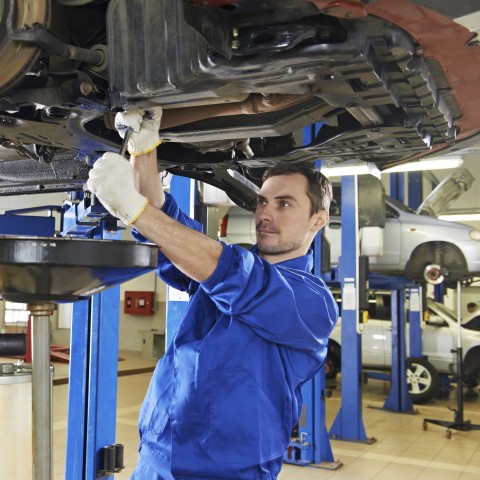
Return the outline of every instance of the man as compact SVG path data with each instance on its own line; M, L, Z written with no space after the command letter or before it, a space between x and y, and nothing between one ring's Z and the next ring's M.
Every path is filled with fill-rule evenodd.
M140 413L139 424L140 435L139 460L132 478L139 480L229 480L277 479L293 425L297 423L301 408L301 386L318 372L325 360L328 337L338 317L336 303L323 281L311 274L312 254L309 248L316 233L327 223L332 186L324 176L308 167L280 166L268 171L259 194L256 212L257 244L250 252L236 245L226 245L199 233L199 224L182 213L172 197L162 190L157 170L156 147L161 142L159 136L161 108L139 111L117 114L116 128L123 137L128 127L133 130L128 147L131 156L131 165L118 155L108 152L93 166L87 186L113 215L134 226L136 238L147 238L159 246L158 274L166 283L191 295L186 313L165 355L158 363Z

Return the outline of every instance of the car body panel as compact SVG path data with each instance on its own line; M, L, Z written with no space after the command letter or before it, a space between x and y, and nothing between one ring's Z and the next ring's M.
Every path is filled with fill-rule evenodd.
M456 364L456 355L452 351L457 347L458 327L454 312L429 298L427 302L429 315L431 320L426 322L421 329L423 354L439 373L451 374ZM362 347L362 364L364 368L379 369L387 369L391 366L392 344L392 327L390 313L389 311L383 314L389 317L380 319L372 318L362 325L363 331L361 335ZM461 327L463 358L465 358L471 349L477 349L480 353L480 332L471 330ZM331 341L341 345L341 318L330 336ZM409 325L407 321L406 326L406 355L409 356ZM388 297L391 293L376 293L373 297Z

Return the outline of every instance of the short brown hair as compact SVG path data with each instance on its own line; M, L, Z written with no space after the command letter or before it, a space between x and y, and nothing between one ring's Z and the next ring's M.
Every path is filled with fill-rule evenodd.
M308 184L307 193L311 203L310 214L313 215L322 210L329 211L331 201L333 196L331 183L328 178L309 164L282 162L278 162L267 168L262 177L262 182L271 177L283 175L289 175L297 173L305 176Z

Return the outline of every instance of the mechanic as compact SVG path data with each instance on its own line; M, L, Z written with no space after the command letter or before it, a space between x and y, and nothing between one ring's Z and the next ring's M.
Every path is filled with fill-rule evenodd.
M158 274L170 287L189 292L190 300L185 315L164 356L157 365L139 415L140 444L138 463L131 479L152 480L277 479L292 430L297 423L302 405L301 386L319 371L326 357L328 337L338 317L337 305L323 281L312 274L312 253L310 246L315 236L328 221L332 192L330 182L318 171L306 166L284 163L276 165L265 173L256 208L257 245L250 251L235 245L227 245L200 233L201 226L181 211L172 196L163 192L157 166L156 148L161 142L159 135L161 108L138 110L116 114L116 127L122 138L129 127L133 132L128 143L130 163L118 154L108 152L94 164L87 186L113 215L134 226L134 236L140 240L148 239L159 246Z

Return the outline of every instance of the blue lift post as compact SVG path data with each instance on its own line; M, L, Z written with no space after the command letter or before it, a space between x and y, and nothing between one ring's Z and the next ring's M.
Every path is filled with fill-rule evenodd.
M120 287L116 286L94 295L90 299L73 303L72 319L67 426L67 438L65 478L72 480L89 480L111 478L111 472L100 473L106 455L117 456L116 468L123 467L123 453L119 446L115 447L118 358ZM121 238L120 232L108 233L99 229L93 238L117 240Z
M341 355L342 370L341 388L342 402L340 410L329 432L331 438L343 440L367 443L373 443L376 439L367 437L363 423L362 408L362 393L360 380L362 367L361 356L361 339L358 329L358 281L359 277L358 242L358 219L357 215L358 189L356 176L344 176L342 180L342 253L340 261L340 271L342 294L342 351L348 352L348 362L345 355Z
M326 427L325 409L326 391L325 366L321 370L311 381L302 386L302 396L303 400L302 417L299 423L299 438L290 442L289 446L284 456L284 462L304 466L310 465L326 469L335 470L343 464L335 461L333 455ZM314 240L314 273L318 276L322 275L321 267L322 253L322 237L319 233ZM304 137L311 138L308 126L304 131Z
M409 287L409 308L408 312L409 326L409 353L410 357L423 357L422 334L423 311L422 298L422 287L420 286Z
M391 377L391 387L383 408L387 410L398 412L412 412L414 411L412 402L408 392L406 377L406 341L405 334L406 330L405 323L405 312L404 308L405 302L405 288L392 290L391 303L392 329L392 354Z

